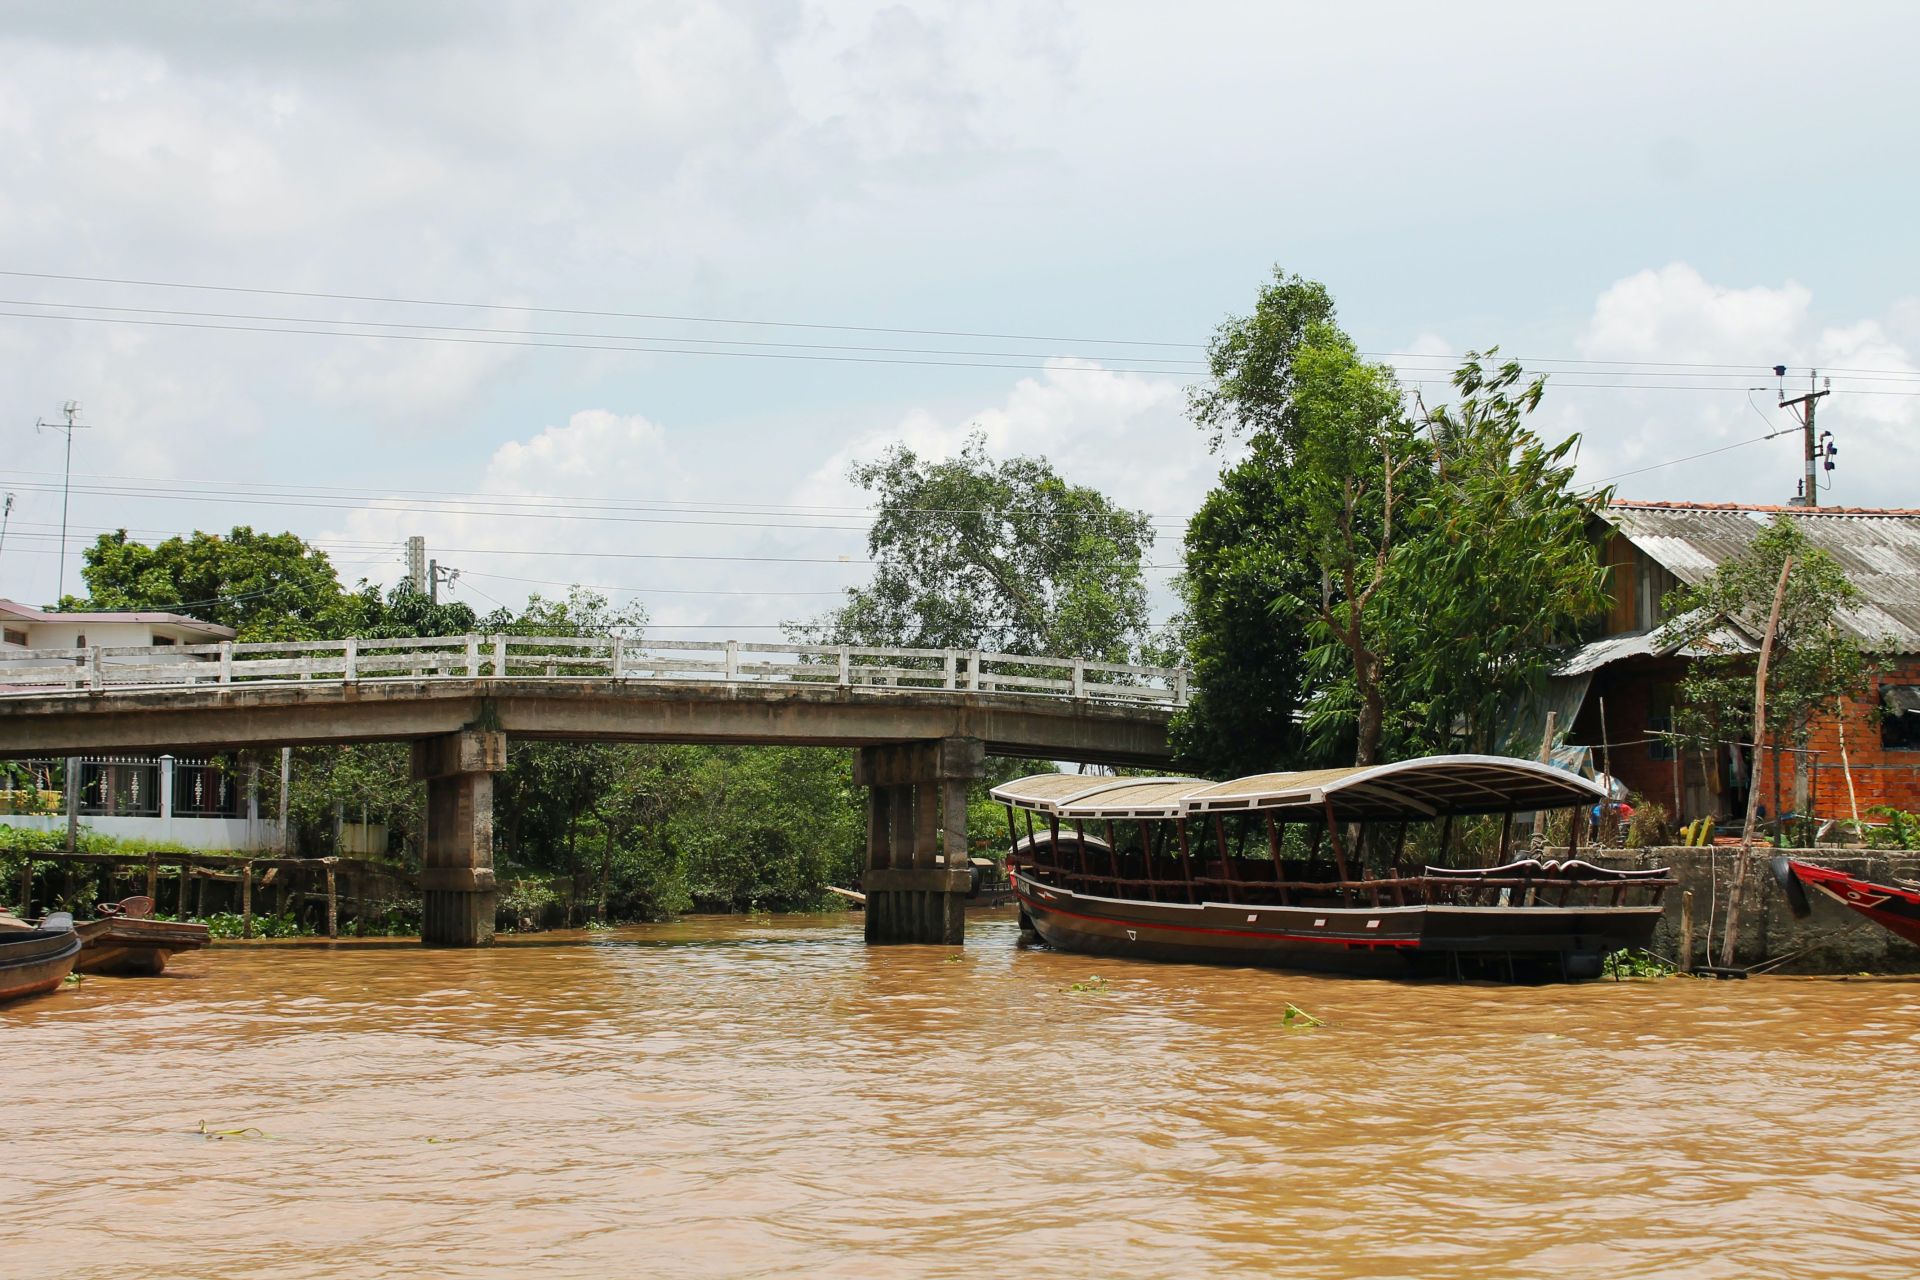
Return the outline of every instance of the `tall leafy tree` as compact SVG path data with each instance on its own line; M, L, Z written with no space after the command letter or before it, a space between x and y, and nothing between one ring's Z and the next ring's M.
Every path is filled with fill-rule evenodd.
M1300 609L1273 609L1274 601L1306 602L1318 588L1318 573L1299 551L1309 515L1304 496L1293 483L1293 452L1304 432L1295 389L1294 357L1312 326L1333 323L1334 303L1323 285L1277 269L1249 315L1224 322L1207 349L1210 379L1190 394L1190 414L1217 450L1244 444L1246 455L1223 467L1217 484L1188 525L1181 588L1185 610L1179 634L1195 676L1189 704L1173 725L1175 747L1185 767L1216 774L1252 773L1296 762L1303 748L1299 715L1304 693L1307 615Z
M1244 437L1244 455L1227 467L1187 532L1185 639L1195 668L1196 694L1174 729L1188 764L1221 773L1348 759L1361 763L1455 746L1490 747L1503 708L1545 679L1555 645L1574 639L1579 624L1600 605L1601 568L1583 526L1597 499L1572 490L1571 441L1549 446L1525 425L1544 389L1510 362L1495 368L1471 355L1454 377L1460 401L1431 413L1411 414L1389 369L1364 361L1336 324L1323 287L1277 272L1252 316L1228 321L1209 349L1216 382L1193 396L1193 417L1219 443Z
M334 634L346 605L345 594L328 556L291 533L259 533L247 526L235 526L227 535L197 531L189 538L174 537L150 547L130 539L124 529L102 535L85 551L82 575L89 591L86 599L67 598L61 607L106 610L147 610L175 612L234 628L242 640L289 640L318 638Z
M811 630L833 642L937 648L979 648L1008 653L1125 661L1146 638L1148 623L1142 569L1153 535L1146 514L1122 509L1093 488L1070 484L1043 459L1020 457L998 462L987 455L984 437L975 434L955 458L925 460L901 445L850 471L852 479L875 494L877 512L867 543L876 566L870 584L848 591L846 603Z
M1755 638L1763 633L1784 563L1792 557L1768 666L1764 731L1778 777L1781 747L1806 748L1814 719L1831 711L1837 701L1858 696L1867 687L1871 653L1839 625L1839 614L1858 600L1859 592L1836 561L1808 540L1792 515L1778 514L1744 553L1724 561L1710 578L1696 585L1677 588L1664 603L1674 616L1663 630L1663 641L1706 653L1691 663L1680 687L1676 728L1683 744L1706 750L1721 740L1748 741L1753 731L1754 659L1749 649L1716 643L1715 636L1728 621Z
M1425 414L1433 475L1425 493L1421 540L1409 563L1406 620L1418 629L1401 648L1407 681L1424 707L1425 737L1435 744L1457 737L1473 750L1533 750L1535 744L1497 741L1508 710L1541 692L1562 647L1578 639L1581 626L1605 607L1605 569L1586 527L1611 491L1580 491L1573 482L1577 435L1549 445L1526 424L1545 394L1545 377L1526 380L1518 362L1489 363L1496 352L1470 353L1451 378L1459 399Z
M1293 479L1302 499L1306 536L1301 549L1318 571L1318 590L1311 602L1309 667L1322 677L1305 717L1308 731L1324 738L1351 736L1356 765L1376 763L1387 727L1389 665L1399 660L1404 630L1396 616L1404 601L1407 568L1425 526L1422 488L1428 477L1424 445L1403 409L1400 390L1389 368L1361 360L1348 337L1329 324L1316 322L1295 354L1295 400L1302 430L1294 454ZM1270 607L1273 612L1300 611L1300 601L1280 596Z

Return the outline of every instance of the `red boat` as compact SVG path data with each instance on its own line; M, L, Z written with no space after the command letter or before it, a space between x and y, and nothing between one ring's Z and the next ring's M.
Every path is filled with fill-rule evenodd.
M1920 883L1879 884L1842 871L1777 855L1772 861L1772 870L1795 917L1804 918L1812 913L1806 890L1810 887L1907 940L1920 946Z

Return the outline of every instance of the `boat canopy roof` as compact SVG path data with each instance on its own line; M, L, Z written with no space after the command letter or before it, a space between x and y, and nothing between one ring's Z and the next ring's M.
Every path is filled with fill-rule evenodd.
M1219 783L1187 778L1120 778L1051 773L1019 779L992 789L992 797L1004 804L1065 819L1169 819L1204 814L1299 809L1298 818L1319 817L1330 800L1338 819L1350 821L1415 820L1445 816L1549 810L1589 805L1607 798L1602 786L1558 767L1516 758L1479 755L1443 755L1370 766L1262 774Z
M1097 797L1116 792L1137 792L1144 788L1165 787L1183 787L1190 791L1205 788L1213 784L1193 778L1139 778L1047 773L1010 781L992 789L991 796L1002 804L1055 816L1089 816L1065 814L1066 806L1092 802ZM1101 810L1099 817L1120 816ZM1178 816L1178 810L1154 816Z
M1564 769L1518 758L1480 755L1441 755L1371 766L1265 774L1216 784L1186 798L1186 812L1191 814L1306 807L1320 812L1329 800L1340 820L1414 820L1442 816L1546 810L1587 805L1607 799L1603 787Z
M1126 785L1102 788L1094 792L1077 796L1059 806L1059 813L1064 819L1105 820L1178 817L1184 814L1186 798L1215 785L1205 781L1186 778L1171 779L1125 779Z

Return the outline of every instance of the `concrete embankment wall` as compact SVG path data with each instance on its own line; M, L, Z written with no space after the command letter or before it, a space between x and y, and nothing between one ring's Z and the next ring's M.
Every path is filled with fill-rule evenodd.
M1920 972L1920 949L1821 894L1809 893L1814 914L1806 920L1795 919L1768 868L1775 849L1756 847L1745 889L1735 962L1742 967L1785 958L1777 972L1814 974ZM1669 866L1681 883L1665 896L1666 912L1652 949L1670 959L1678 959L1683 892L1693 892L1694 963L1716 963L1728 897L1739 852L1732 848L1660 847L1616 852L1589 860L1615 867ZM1920 881L1920 852L1820 849L1778 851L1802 860L1838 868L1884 883L1890 878ZM1713 926L1713 956L1706 954L1709 920Z

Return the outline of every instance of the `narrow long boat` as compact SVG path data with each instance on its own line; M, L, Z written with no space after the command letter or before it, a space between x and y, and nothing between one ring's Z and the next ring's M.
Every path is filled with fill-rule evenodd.
M1102 778L1046 773L1004 784L992 792L1008 811L1011 872L1024 930L1059 950L1163 960L1273 966L1379 976L1477 976L1504 980L1599 977L1606 954L1649 944L1672 878L1666 869L1615 871L1579 859L1576 843L1560 861L1513 857L1513 815L1566 811L1575 842L1584 812L1606 795L1597 784L1550 766L1500 757L1455 754L1370 767L1270 774L1218 783L1188 778ZM1467 822L1477 820L1487 835L1497 822L1497 851L1486 867L1454 866Z
M1833 868L1819 866L1782 855L1772 859L1772 870L1794 915L1803 919L1812 913L1806 890L1811 888L1916 945L1920 945L1920 883L1882 884Z
M81 973L158 976L175 953L207 947L210 935L207 925L151 919L153 901L143 895L114 904L100 904L101 917L75 925L84 947L75 966Z
M8 931L0 934L0 1004L57 989L72 970L82 943L65 916L49 922L53 927Z

